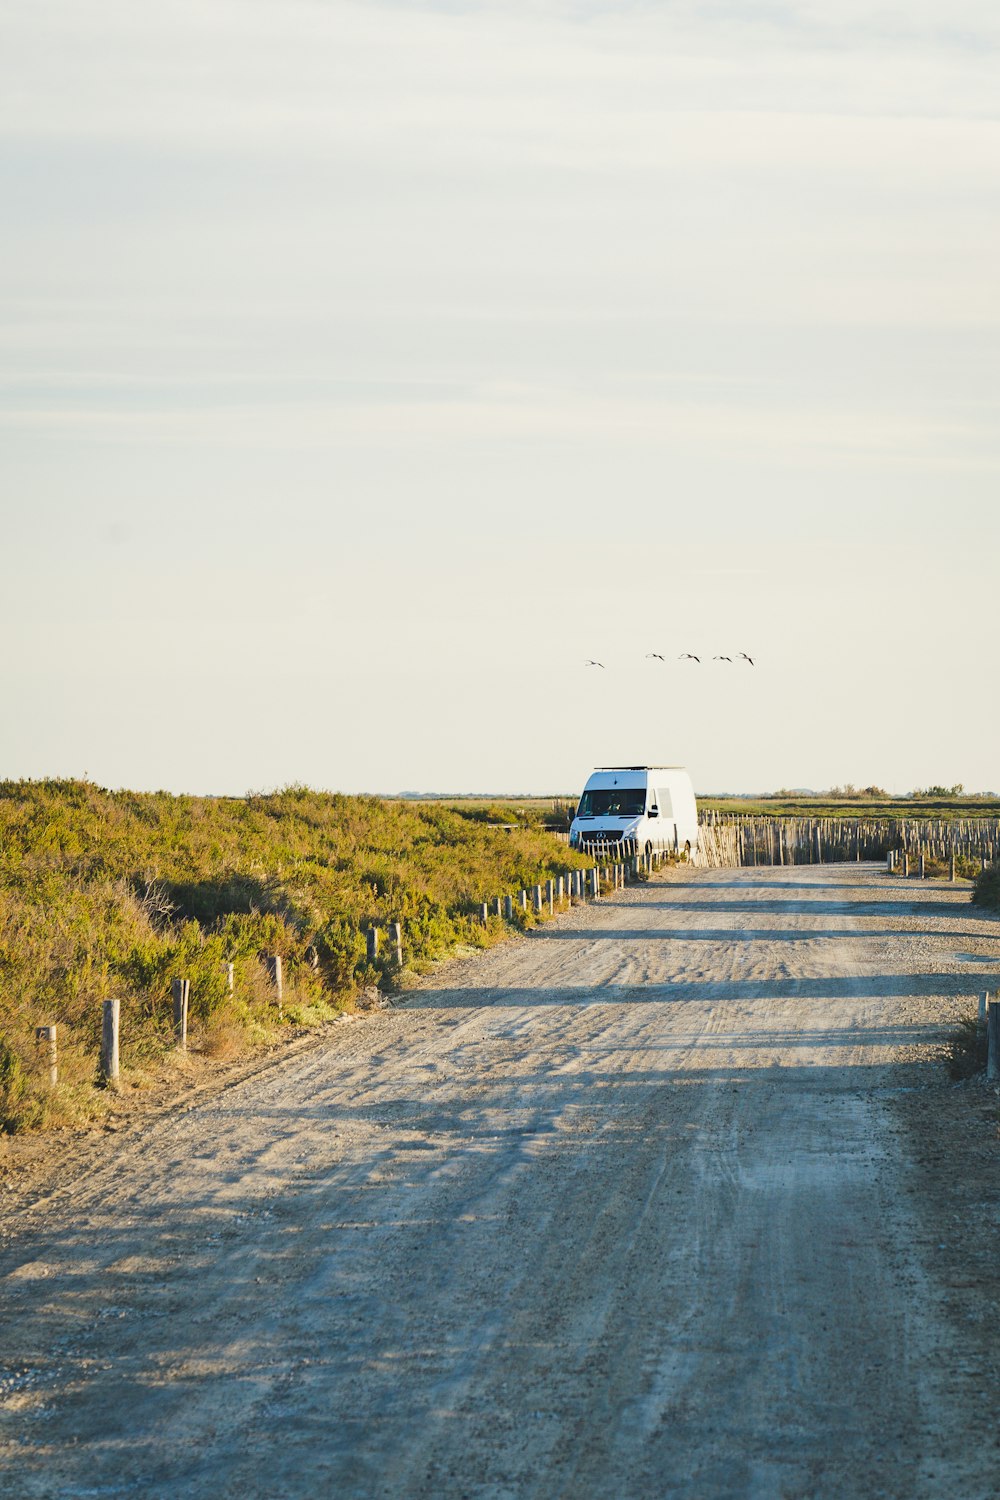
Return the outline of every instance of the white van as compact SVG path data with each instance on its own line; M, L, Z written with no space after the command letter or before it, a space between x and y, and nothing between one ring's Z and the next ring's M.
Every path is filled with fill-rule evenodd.
M681 767L632 766L595 769L588 779L570 830L570 844L577 848L593 842L626 841L642 849L661 848L696 851L698 844L697 808L691 778Z

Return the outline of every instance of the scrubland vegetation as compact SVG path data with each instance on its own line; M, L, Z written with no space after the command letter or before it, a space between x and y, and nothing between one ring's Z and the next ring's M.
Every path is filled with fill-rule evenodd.
M489 945L506 930L498 920L484 928L475 916L480 902L588 863L545 831L542 807L452 806L322 794L296 787L239 800L106 791L87 782L0 782L0 1127L7 1131L80 1116L100 1106L95 1084L102 998L118 996L122 1004L122 1073L134 1083L160 1063L172 1047L170 985L175 976L191 980L191 1044L203 1056L236 1053L274 1040L283 1026L319 1024L352 1004L357 991L375 983L392 988L460 944ZM365 928L398 920L404 925L404 974L387 953L374 968L366 961ZM55 1092L46 1090L33 1028L54 1023L59 1027L60 1085ZM261 957L281 954L285 979L284 1018L280 1022ZM234 993L228 993L227 964L235 968Z

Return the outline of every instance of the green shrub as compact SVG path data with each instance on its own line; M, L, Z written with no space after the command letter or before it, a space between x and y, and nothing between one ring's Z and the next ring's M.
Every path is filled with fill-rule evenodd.
M990 865L974 877L971 899L974 904L993 910L1000 910L1000 866Z

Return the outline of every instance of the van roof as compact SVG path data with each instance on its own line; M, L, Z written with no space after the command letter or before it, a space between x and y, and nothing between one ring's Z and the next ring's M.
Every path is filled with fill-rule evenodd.
M665 769L674 770L684 770L684 767L675 765L632 765L630 766L608 766L596 767L595 770L602 771L644 771Z

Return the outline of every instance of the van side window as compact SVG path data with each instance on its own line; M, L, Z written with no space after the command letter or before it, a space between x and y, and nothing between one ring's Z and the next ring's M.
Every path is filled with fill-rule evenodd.
M672 801L670 791L666 789L658 789L658 792L653 793L658 803L661 818L673 818Z

